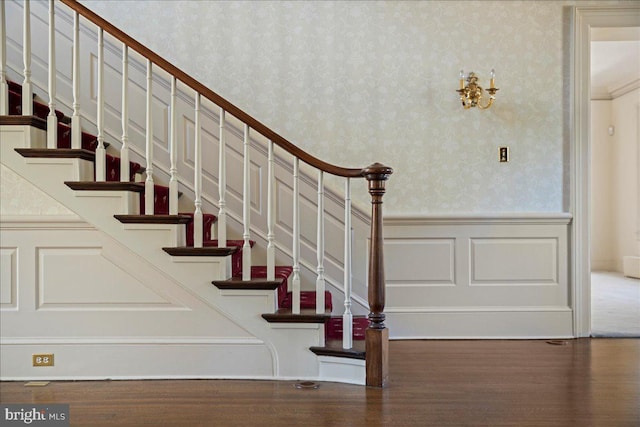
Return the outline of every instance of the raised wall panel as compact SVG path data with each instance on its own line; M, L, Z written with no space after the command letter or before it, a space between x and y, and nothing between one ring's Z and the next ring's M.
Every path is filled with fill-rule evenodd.
M226 141L226 153L227 193L242 202L243 198L242 192L243 184L244 155L242 141L236 140L233 136ZM250 157L250 181L251 190L250 201L252 209L262 212L262 166L256 158L255 150L251 150ZM218 164L213 164L210 159L204 156L204 140L203 143L203 163L212 173L206 174L212 178L218 173ZM216 141L215 147L217 151L218 145ZM217 161L218 157L216 152L215 158ZM193 165L193 158L189 160ZM192 142L195 139L191 137Z
M146 123L146 88L136 84L135 80L129 81L129 93L130 129L139 134L139 140L143 142L145 140L146 130L144 127ZM153 136L155 144L166 151L168 149L169 133L169 124L168 120L170 108L168 104L157 95L156 91L161 90L155 86L156 81L152 87L152 106ZM108 91L105 86L105 93ZM91 76L95 75L92 71Z
M311 247L316 248L317 243L317 211L316 200L311 201L306 197L304 193L301 193L299 198L300 218L300 234L301 242ZM326 238L325 243L326 245Z
M292 228L293 218L293 192L291 184L283 182L280 179L276 179L275 186L276 197L275 216L275 222L277 226L283 229L290 234L293 232Z
M0 309L8 309L17 308L17 264L18 248L14 247L0 248Z
M333 263L341 268L344 263L344 220L336 218L331 212L326 212L324 225L325 231L325 259ZM363 257L361 265L364 266L368 265L366 258L368 255L368 251L361 251L360 253ZM352 266L355 277L356 275L357 265ZM356 277L365 277L363 276L365 275Z
M218 137L214 134L212 129L201 127L201 141L202 151L203 177L206 177L217 184L218 180L219 148L219 144ZM189 167L192 172L195 160L195 123L192 117L188 117L183 115L181 120L182 124L182 132L184 144L179 145L182 149L182 162Z
M104 101L104 116L105 136L108 142L113 142L111 138L119 141L122 133L121 129L122 123L121 111L122 99L122 65L121 50L117 57L107 48L108 44L105 39L104 62L104 89L103 93ZM92 101L92 108L96 108L97 94L97 54L90 54L90 76L91 80L90 89L90 97ZM161 137L166 132L167 122L162 116L158 116L162 112L154 110L154 138ZM109 138L105 133L110 129L114 134ZM160 134L155 134L157 128ZM133 85L130 81L129 86Z
M550 238L530 239L498 239L474 239L470 241L471 249L470 266L471 276L470 285L507 284L511 285L524 284L558 284L558 248L557 239Z
M60 20L56 20L56 27L57 31L55 43L56 55L56 66L57 72L56 77L58 81L56 92L58 92L58 86L59 82L63 82L66 84L63 86L70 89L73 63L72 59L73 45L72 38L65 33L59 31L60 25L61 25ZM72 32L67 33L72 34Z
M288 183L277 178L275 186L276 200L275 218L276 226L291 236L293 220L293 192L292 183ZM325 256L327 260L342 265L343 261L344 247L344 224L329 213L325 213ZM300 233L302 242L315 250L317 238L317 208L315 202L311 200L301 191L300 198Z
M124 308L143 305L170 306L170 303L146 287L138 280L117 266L111 263L101 255L101 247L79 247L51 248L41 247L36 249L38 256L37 275L38 279L37 296L37 307L41 309L63 306L67 308Z
M414 286L448 286L455 285L455 239L386 239L384 245L384 253L387 268L385 272L387 281L387 286L391 287Z

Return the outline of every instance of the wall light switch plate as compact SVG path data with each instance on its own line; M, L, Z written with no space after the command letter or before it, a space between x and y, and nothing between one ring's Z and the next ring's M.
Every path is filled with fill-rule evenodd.
M509 160L509 147L499 147L499 161L502 162L508 162Z

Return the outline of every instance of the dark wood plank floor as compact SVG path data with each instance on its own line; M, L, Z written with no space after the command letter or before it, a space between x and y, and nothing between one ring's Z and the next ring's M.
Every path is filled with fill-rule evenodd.
M568 341L566 345L551 345L544 341L397 341L390 343L390 387L382 389L322 382L319 389L295 389L292 382L228 380L182 380L54 382L42 388L26 387L20 382L0 382L0 402L5 403L70 403L71 424L79 426L117 425L122 426L159 425L186 426L572 426L640 427L640 339L583 339Z

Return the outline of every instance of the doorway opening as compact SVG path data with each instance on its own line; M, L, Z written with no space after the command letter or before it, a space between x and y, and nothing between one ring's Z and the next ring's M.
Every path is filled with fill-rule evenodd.
M590 181L590 202L591 222L590 226L591 302L591 335L597 337L640 337L640 274L634 274L633 266L625 265L625 259L640 256L637 232L640 228L640 220L638 216L640 185L638 172L640 159L638 130L640 126L640 27L600 27L591 29L590 36L590 140L591 144Z
M573 13L571 30L573 43L570 62L570 142L569 147L570 167L569 194L568 202L573 217L571 229L571 301L573 310L574 337L589 337L592 331L592 312L591 259L592 237L591 224L592 217L591 132L591 88L591 35L601 28L627 29L640 27L640 4L626 4L613 6L580 6L572 8ZM625 211L631 211L636 218L631 234L635 240L629 255L640 255L640 205L637 189L634 197L627 197ZM636 145L635 168L632 173L638 183L638 168L640 152ZM636 144L640 130L635 129ZM638 96L631 92L628 97ZM638 118L636 112L632 117Z

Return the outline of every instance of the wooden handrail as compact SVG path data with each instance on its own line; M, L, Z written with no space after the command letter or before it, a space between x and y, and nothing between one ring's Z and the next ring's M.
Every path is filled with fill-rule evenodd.
M330 164L317 158L301 149L239 108L157 54L75 0L59 0L64 4L126 45L194 90L249 126L256 131L302 161L318 169L337 176L357 178L363 176L363 168L345 168Z

